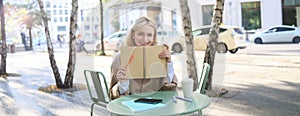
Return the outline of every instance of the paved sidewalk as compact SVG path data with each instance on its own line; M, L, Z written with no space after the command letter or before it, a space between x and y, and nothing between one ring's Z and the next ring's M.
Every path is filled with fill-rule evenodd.
M250 115L261 116L283 116L287 115L298 116L300 115L300 81L299 77L300 73L300 56L271 56L249 55L238 55L226 54L226 65L224 82L223 87L230 92L222 97L212 98L214 102L207 108L203 112L204 115L213 116L246 116ZM18 116L30 113L35 116L48 115L57 115L61 116L68 115L89 115L89 107L90 103L87 92L85 91L72 95L61 94L63 95L48 94L37 91L36 87L47 84L52 83L52 79L50 67L47 60L43 61L42 59L46 59L49 57L42 53L27 53L17 54L8 57L15 62L9 64L9 67L14 67L15 73L20 73L24 76L9 78L9 82L1 78L0 81L0 116L9 116L14 115ZM112 57L97 56L94 60L101 59L102 62L96 62L98 68L104 69L106 75L109 75L109 65ZM98 107L96 110L96 115L110 115L106 110ZM88 67L85 61L76 63L84 68ZM59 54L55 56L65 60L66 58ZM20 55L24 58L28 60L20 59ZM63 73L65 69L59 69ZM85 54L78 54L87 57ZM77 60L81 60L79 56ZM28 103L28 100L33 102ZM64 64L60 66L66 66ZM82 80L76 80L77 82ZM8 82L11 87L8 86Z
M300 116L300 77L299 79L300 71L300 57L273 56L241 55L238 56L234 55L228 55L226 63L227 63L224 84L224 88L228 89L229 93L221 97L213 98L215 102L203 112L207 115L238 116L250 115L261 116Z
M0 106L1 106L0 110L0 114L1 116L5 116L6 114L10 114L14 115L14 111L16 110L15 107L15 103L12 93L11 93L9 85L7 83L9 82L5 79L0 77Z

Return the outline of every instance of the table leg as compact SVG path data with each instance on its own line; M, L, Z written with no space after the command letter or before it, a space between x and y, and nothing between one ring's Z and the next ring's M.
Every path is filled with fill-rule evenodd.
M202 116L202 110L198 110L198 116Z
M111 116L117 116L117 115L111 112Z

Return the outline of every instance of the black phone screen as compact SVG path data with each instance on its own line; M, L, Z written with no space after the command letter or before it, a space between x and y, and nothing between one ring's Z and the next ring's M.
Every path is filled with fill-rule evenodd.
M160 103L164 100L160 99L156 99L146 98L141 98L134 100L134 102L144 103L155 104Z

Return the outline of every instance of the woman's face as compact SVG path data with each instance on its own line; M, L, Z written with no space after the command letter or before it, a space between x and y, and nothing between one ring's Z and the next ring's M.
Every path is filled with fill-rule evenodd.
M138 46L151 46L153 45L154 37L154 31L153 27L152 27L148 25L144 25L144 26L137 30L133 32L132 39L134 39L135 44Z

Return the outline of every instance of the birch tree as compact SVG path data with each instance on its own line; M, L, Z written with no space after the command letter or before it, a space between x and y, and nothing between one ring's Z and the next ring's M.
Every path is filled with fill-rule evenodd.
M209 63L211 67L211 69L209 73L208 80L208 92L212 90L212 77L214 64L215 54L217 49L219 34L219 27L222 22L222 17L224 6L224 1L226 0L216 0L216 3L213 16L212 18L212 22L211 23L212 27L210 31L209 36L208 48L206 49L204 61L205 63Z
M104 26L103 25L103 2L104 1L100 0L100 34L101 48L101 54L99 55L106 55L105 52L104 43L103 38L104 40L103 30Z
M182 20L183 27L185 40L186 44L186 52L187 60L186 62L187 64L188 78L192 78L194 80L194 84L193 88L194 92L197 88L198 84L197 68L196 65L194 49L194 42L192 34L192 29L191 18L187 0L179 0L181 12Z
M55 79L56 83L56 86L59 88L72 88L73 86L73 79L75 66L76 60L75 44L76 36L77 23L78 9L78 0L72 0L72 9L70 21L70 30L69 52L69 59L66 73L64 83L63 83L55 60L53 48L50 36L48 24L46 15L45 14L43 3L41 0L38 0L42 16L44 24L46 37L47 41L47 46L50 62Z
M6 41L5 26L5 22L4 11L3 0L0 0L0 10L1 26L1 37L2 41L1 50L1 68L0 73L2 76L3 74L5 78L7 74L6 70L6 66L7 50Z

